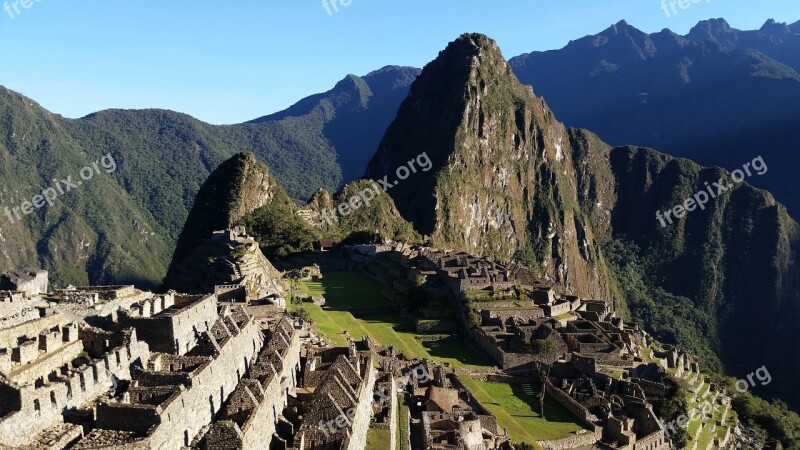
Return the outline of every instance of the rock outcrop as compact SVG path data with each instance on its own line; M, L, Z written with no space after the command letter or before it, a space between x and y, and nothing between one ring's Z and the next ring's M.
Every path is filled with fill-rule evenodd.
M453 248L506 260L521 260L538 269L542 276L554 281L567 292L598 298L610 298L610 279L591 228L577 201L577 185L567 129L555 119L546 104L518 81L494 41L482 35L467 34L452 42L434 61L427 65L416 81L368 167L366 177L375 179L394 178L396 170L424 151L430 156L434 170L416 175L413 181L400 181L389 191L402 215L413 223L420 233L431 236L434 245L441 248Z
M170 278L175 269L175 265L182 262L215 231L231 228L253 211L270 203L280 188L270 176L268 168L257 160L253 153L240 153L221 164L208 178L198 193L175 250L167 277Z
M257 242L245 233L241 226L234 229L216 232L201 244L188 256L182 261L174 266L170 275L165 281L165 287L182 293L199 294L214 292L216 286L225 285L244 285L250 298L262 298L270 294L284 294L285 287L282 281L282 276L262 253Z

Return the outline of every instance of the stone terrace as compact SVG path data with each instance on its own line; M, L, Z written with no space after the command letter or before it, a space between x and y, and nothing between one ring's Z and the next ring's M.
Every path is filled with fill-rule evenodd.
M300 368L300 334L291 318L285 316L269 330L266 344L244 377L224 405L214 422L210 426L195 447L205 450L256 450L265 448L264 443L271 439L280 439L274 436L279 420L279 414L287 406L289 393L295 389Z
M203 427L211 422L261 349L264 341L259 325L240 308L233 309L223 308L211 330L204 332L195 348L183 356L160 353L152 354L145 369L135 370L132 374L133 381L128 389L112 401L102 402L97 405L96 429L78 443L76 449L101 448L175 448L188 447Z

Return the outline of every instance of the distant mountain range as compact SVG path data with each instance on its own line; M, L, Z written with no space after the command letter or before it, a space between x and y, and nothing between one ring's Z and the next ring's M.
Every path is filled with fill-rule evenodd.
M362 77L349 75L329 92L306 98L287 110L240 125L212 126L186 115L164 110L107 110L74 121L55 115L24 96L0 87L0 208L18 206L52 184L52 178L76 174L83 167L105 154L114 155L118 170L69 195L52 207L46 206L21 222L11 223L0 215L0 270L24 266L43 267L52 270L54 286L133 282L149 288L161 283L177 241L201 184L217 166L237 152L251 151L271 168L273 175L293 199L309 199L320 187L334 192L345 182L359 177L419 70L401 67L387 67Z
M769 167L769 174L747 180L754 185L768 189L796 215L800 215L800 185L793 182L794 172L800 165L800 23L789 25L768 21L760 30L744 31L731 28L724 18L700 22L684 37L667 30L647 35L623 21L598 34L573 41L562 49L517 56L509 61L520 80L533 86L536 93L544 98L557 116L568 125L592 130L607 142L616 145L636 145L654 148L672 155L690 158L704 165L725 167L732 170L761 154Z

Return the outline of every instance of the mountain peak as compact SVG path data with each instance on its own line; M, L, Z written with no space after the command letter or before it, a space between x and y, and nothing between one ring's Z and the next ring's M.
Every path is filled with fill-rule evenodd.
M729 23L723 18L714 18L700 21L693 27L690 33L695 30L707 30L715 32L727 32L731 30Z
M200 189L177 244L173 259L173 265L184 260L198 245L215 231L231 228L248 214L272 201L276 194L286 195L271 177L268 167L261 163L253 153L243 152L235 155L221 164L212 172Z
M759 31L766 34L781 36L784 35L793 34L788 24L784 22L778 22L773 19L768 19L760 29Z
M698 44L702 44L706 42L712 42L727 47L734 46L739 39L739 30L732 28L726 20L722 18L718 18L699 21L690 31L685 37Z
M366 178L392 180L409 161L418 161L423 150L430 168L404 181L396 179L389 193L401 215L412 223L419 233L428 236L433 246L500 258L507 261L517 257L537 267L544 276L583 295L604 296L607 286L602 267L594 275L586 262L598 260L591 243L581 248L577 236L585 237L587 226L574 210L559 215L558 206L569 208L579 203L569 198L577 183L570 165L572 154L566 129L556 120L546 104L516 78L494 40L480 34L464 34L449 44L434 61L428 64L415 82L367 169ZM570 270L559 271L560 266Z
M646 33L629 24L626 20L623 19L612 25L610 27L598 34L600 36L609 37L619 35L637 35L646 36Z
M464 33L455 40L449 43L445 49L441 51L435 62L450 58L470 58L482 54L501 54L497 44L494 40L483 34L477 33Z
M622 19L611 27L612 28L616 31L618 32L626 30L629 28L632 28L626 20Z

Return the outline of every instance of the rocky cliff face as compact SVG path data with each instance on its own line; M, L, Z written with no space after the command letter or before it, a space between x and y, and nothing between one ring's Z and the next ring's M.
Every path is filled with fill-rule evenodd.
M430 236L434 245L445 248L456 248L476 254L493 256L505 260L522 259L567 291L585 296L610 299L610 279L592 229L577 202L577 184L567 130L553 116L544 101L536 97L530 88L519 83L494 42L486 36L471 34L452 42L420 75L368 167L367 177L380 180L387 174L392 181L396 169L425 151L433 162L433 171L416 174L414 180L400 181L389 191L402 215L413 222L418 231Z
M215 231L231 228L238 223L248 214L272 202L280 188L270 176L268 168L257 160L252 153L240 153L220 165L209 177L199 191L192 209L180 237L173 257L168 276L173 272L175 265L183 260Z

